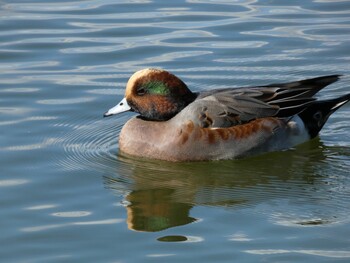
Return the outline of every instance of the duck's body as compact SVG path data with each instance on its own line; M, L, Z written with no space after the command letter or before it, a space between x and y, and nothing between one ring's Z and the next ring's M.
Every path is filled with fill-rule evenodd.
M134 117L125 124L120 134L119 141L120 151L135 156L172 161L186 161L232 159L291 148L316 136L330 115L350 99L350 94L337 99L325 101L316 101L313 97L319 90L338 79L337 75L323 77L284 84L277 84L266 86L215 90L198 93L192 93L183 82L173 75L163 70L145 69L134 74L130 79L127 85L125 100L104 114L108 116L129 110L139 112L140 116Z
M232 159L278 150L287 149L310 139L303 123L299 117L295 117L289 121L271 117L269 118L257 119L246 124L222 128L210 128L202 127L190 120L181 122L191 108L190 106L171 119L163 122L142 120L141 118L135 117L128 121L123 128L120 134L119 143L120 150L125 153L135 156L172 161L186 161Z

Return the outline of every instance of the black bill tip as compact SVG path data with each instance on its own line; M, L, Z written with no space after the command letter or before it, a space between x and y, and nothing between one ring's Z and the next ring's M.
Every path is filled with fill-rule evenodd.
M113 115L114 114L110 114L107 112L106 111L103 115L103 117L109 117Z

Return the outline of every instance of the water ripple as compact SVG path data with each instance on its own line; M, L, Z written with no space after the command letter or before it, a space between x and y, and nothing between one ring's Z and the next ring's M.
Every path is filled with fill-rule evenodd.
M9 187L16 186L24 184L29 183L28 180L22 179L9 179L7 180L0 180L0 187Z
M116 123L112 121L108 121L104 119L92 122L87 124L75 126L72 131L68 133L56 143L62 144L65 152L66 158L60 160L59 165L63 168L69 170L83 170L89 167L98 170L102 168L104 169L109 167L116 161L117 144L118 140L117 135L120 131L122 126L121 121ZM58 125L64 125L63 123Z
M295 250L275 249L263 249L259 250L246 250L245 252L247 253L259 255L264 255L285 254L291 254L296 253L301 254L318 256L330 258L350 258L350 253L349 251L339 250Z
M77 10L81 10L96 9L102 6L107 6L112 4L116 4L114 0L91 0L89 1L85 1L81 2L81 1L64 2L64 4L60 3L55 3L49 2L44 5L41 3L24 3L6 4L1 7L11 11L23 11L46 12L55 12L55 13L63 11L67 11L72 12ZM152 3L148 0L135 0L125 1L127 0L122 1L118 0L118 4L131 4Z

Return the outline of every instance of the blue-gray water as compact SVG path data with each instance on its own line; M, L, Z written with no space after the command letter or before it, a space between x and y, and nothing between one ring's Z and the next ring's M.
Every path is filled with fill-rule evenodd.
M261 85L329 74L344 74L341 80L321 92L320 97L329 98L350 92L350 2L345 0L283 1L244 0L228 1L195 0L181 1L123 1L101 0L77 1L33 1L5 0L0 2L0 215L0 262L350 262L350 105L346 105L332 116L318 138L296 149L237 161L177 164L128 158L118 154L117 140L120 129L132 113L105 119L101 115L122 98L126 81L134 71L147 67L162 67L178 75L194 90L247 85Z

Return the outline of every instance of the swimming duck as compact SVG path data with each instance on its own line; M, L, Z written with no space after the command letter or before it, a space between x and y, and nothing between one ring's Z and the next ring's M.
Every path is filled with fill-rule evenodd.
M138 71L132 75L127 83L125 96L120 103L106 112L103 116L109 116L128 111L135 112L139 114L128 121L122 128L119 138L119 147L122 152L134 156L171 161L189 161L233 159L274 151L284 150L293 147L317 136L330 115L350 100L350 94L328 100L316 100L313 96L326 86L338 80L340 76L334 75L326 76L286 83L252 87L216 89L198 92L192 92L182 80L165 70L148 68Z

